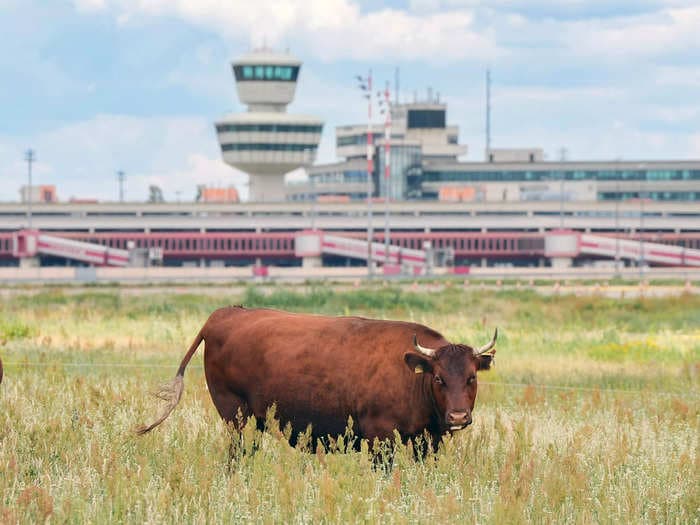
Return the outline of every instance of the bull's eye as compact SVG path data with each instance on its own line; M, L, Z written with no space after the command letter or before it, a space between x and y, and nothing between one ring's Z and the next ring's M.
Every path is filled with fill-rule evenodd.
M470 385L476 382L476 376L470 376L467 380L467 385Z
M438 375L437 374L434 378L435 383L441 385L445 384L444 383L443 379Z

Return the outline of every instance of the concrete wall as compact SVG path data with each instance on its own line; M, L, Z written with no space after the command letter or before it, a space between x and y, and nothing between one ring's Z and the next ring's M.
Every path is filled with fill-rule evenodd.
M94 282L107 283L114 282L139 284L177 282L184 283L245 281L258 282L262 279L253 276L251 267L241 268L159 268L0 268L0 284L5 285L28 283L44 284L55 283L72 283L77 284ZM609 279L618 276L628 279L639 279L641 274L638 268L622 268L617 272L612 268L550 268L506 268L472 267L467 275L459 275L459 279L565 279L570 280ZM307 267L283 268L270 266L268 280L284 282L297 282L312 279L343 280L357 282L367 277L367 267ZM646 268L643 273L644 279L676 279L700 281L700 271L696 269L676 268ZM446 277L451 275L447 269L437 269L432 273L436 277ZM399 276L393 278L413 278L413 276Z

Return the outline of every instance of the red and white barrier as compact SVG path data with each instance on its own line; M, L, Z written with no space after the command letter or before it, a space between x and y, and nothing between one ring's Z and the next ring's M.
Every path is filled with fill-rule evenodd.
M613 258L617 257L635 260L643 260L647 262L676 266L700 266L700 250L689 249L679 246L648 242L640 242L632 240L618 239L588 234L580 234L579 243L579 251L583 253L605 256Z
M44 234L37 230L22 230L15 233L13 237L13 257L32 257L38 254L52 255L80 261L100 266L127 266L129 262L129 252L125 250L107 247L103 245L83 242Z
M427 263L427 254L424 250L409 249L389 244L388 254L384 243L374 241L371 245L371 253L365 240L334 235L329 235L319 231L306 230L297 234L295 240L295 253L297 257L319 256L324 253L366 260L370 257L374 262L383 263L394 266L401 265L416 267L425 267Z

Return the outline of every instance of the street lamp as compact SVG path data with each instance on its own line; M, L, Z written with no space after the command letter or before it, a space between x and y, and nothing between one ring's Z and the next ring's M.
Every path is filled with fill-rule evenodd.
M367 125L367 202L368 208L367 213L368 217L367 240L368 249L367 258L368 278L372 280L373 274L372 249L373 233L372 214L373 180L372 181L373 165L372 157L373 151L373 141L371 124L372 120L372 73L370 69L366 78L356 74L356 79L358 82L358 87L363 91L363 97L367 99L368 116Z
M32 163L36 161L36 156L34 150L30 148L26 151L25 155L25 159L27 163L28 177L28 185L26 194L27 202L27 225L28 229L32 229Z
M561 148L560 151L560 209L559 213L560 219L560 229L564 229L564 192L565 172L565 168L564 163L566 160L566 148Z
M616 277L620 277L620 235L621 235L619 223L619 209L621 197L620 190L620 174L618 169L617 171L615 201L615 273Z
M643 191L644 181L640 179L640 189L639 193L640 209L640 218L639 241L639 262L640 284L643 283L644 273L644 244L643 240L644 218L644 202L645 192Z
M388 81L387 83L384 92L377 92L377 96L379 101L380 113L385 116L384 168L384 181L385 223L385 233L384 237L385 251L385 265L389 263L390 228L389 225L389 205L391 181L391 163L390 159L391 147L391 97Z
M120 203L124 202L124 185L126 176L123 170L119 170L118 172L117 170L117 178L119 186L119 201Z

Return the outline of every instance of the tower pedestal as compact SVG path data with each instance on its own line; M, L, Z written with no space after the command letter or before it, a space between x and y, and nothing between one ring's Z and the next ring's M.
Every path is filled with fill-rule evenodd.
M250 191L249 200L255 202L280 202L285 200L285 194L284 175L260 175L250 174Z

